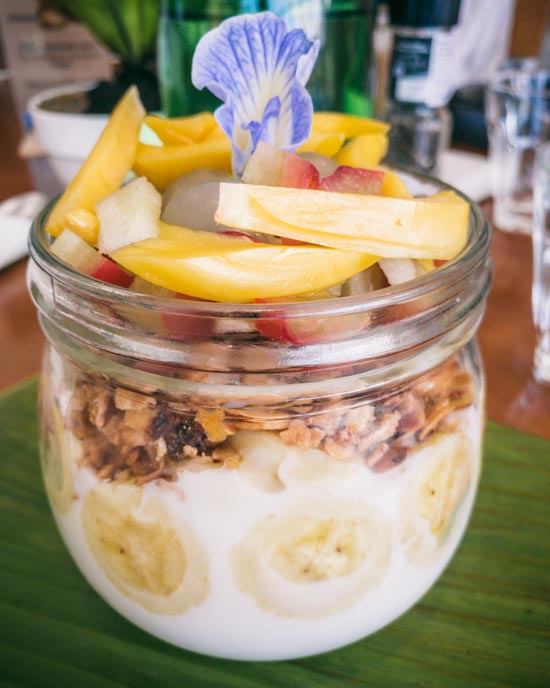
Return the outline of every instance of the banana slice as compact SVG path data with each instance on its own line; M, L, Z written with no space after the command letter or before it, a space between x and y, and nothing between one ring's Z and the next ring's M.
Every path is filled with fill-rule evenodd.
M239 475L247 482L258 489L270 492L280 491L285 488L278 476L278 467L290 451L278 435L268 431L240 431L230 439L230 445L241 455L241 461L239 467Z
M339 461L329 456L325 452L316 449L302 450L295 449L289 452L280 464L278 471L278 477L283 484L288 487L295 485L333 491L334 488L340 488L346 485L353 484L365 471L364 467L356 464Z
M350 606L381 582L390 559L390 529L380 513L357 502L338 500L301 502L284 513L271 515L259 522L232 552L232 563L235 581L243 593L253 598L258 606L278 615L299 618L318 618L333 614Z
M74 490L72 480L71 463L79 460L81 456L81 447L79 442L69 430L65 428L58 406L54 397L47 389L47 383L44 381L41 391L41 402L43 430L42 435L43 437L40 454L42 470L46 492L53 508L62 513L69 511L74 497Z
M209 589L207 556L192 531L179 519L175 519L166 505L159 498L144 499L140 488L128 485L103 484L87 494L83 508L82 519L89 546L97 561L113 584L128 597L152 612L173 615L183 613L188 607L200 604L206 597Z
M404 507L401 524L401 539L405 545L407 557L412 564L419 565L431 563L438 548L444 541L450 529L453 518L464 498L471 480L473 451L471 443L462 433L440 434L422 450L428 454L419 458L422 470L416 474L409 486L407 496L403 501Z

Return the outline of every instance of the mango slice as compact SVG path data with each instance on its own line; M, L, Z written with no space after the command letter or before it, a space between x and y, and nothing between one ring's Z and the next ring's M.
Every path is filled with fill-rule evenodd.
M345 134L342 132L312 132L308 140L298 149L297 153L310 152L316 153L330 157L334 157L341 149L345 141Z
M228 139L225 137L201 143L187 144L160 147L139 144L136 155L133 168L137 176L144 176L158 189L163 191L177 178L195 170L205 168L222 170L231 173L231 145Z
M327 133L342 132L347 140L364 134L386 134L390 128L389 124L377 120L354 115L334 112L318 112L313 114L312 129L312 133Z
M232 302L250 302L257 298L268 299L321 290L338 283L365 269L377 261L375 256L315 246L288 246L257 243L184 228L176 228L164 225L164 235L178 236L178 240L163 238L145 240L123 247L111 255L116 262L149 282L186 295L208 300Z
M96 246L99 233L99 222L96 214L82 208L78 207L66 214L63 222L64 228L71 230L91 246Z
M449 259L455 256L467 241L469 205L453 192L444 192L425 198L402 199L377 196L336 193L314 190L221 183L219 204L215 217L216 221L235 228L260 232L335 248L393 258L426 258Z
M377 166L385 156L388 146L388 140L386 134L382 133L372 133L360 135L356 137L344 145L335 158L338 164L361 168Z
M88 157L76 175L67 187L50 214L46 228L49 233L57 236L65 227L64 221L67 214L78 207L93 213L98 202L118 189L132 166L138 145L139 130L145 114L136 86L131 86L113 110L106 126Z
M165 145L177 145L199 143L209 139L215 139L224 138L225 134L219 127L212 113L208 112L202 112L197 114L185 117L177 118L166 118L158 116L150 115L145 118L144 123L151 128Z
M381 192L383 196L387 196L395 198L414 198L408 190L405 184L399 175L395 172L390 170L384 169L384 178Z

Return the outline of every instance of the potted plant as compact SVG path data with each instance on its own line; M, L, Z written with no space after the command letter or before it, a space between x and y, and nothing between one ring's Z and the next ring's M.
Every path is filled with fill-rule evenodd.
M38 139L50 159L55 173L63 183L67 183L77 171L103 128L110 112L127 88L136 83L146 110L153 111L160 109L158 84L155 69L156 40L159 14L159 0L47 0L39 0L39 17L54 14L85 24L92 33L113 55L116 61L111 81L107 81L73 84L39 93L29 101L28 107Z

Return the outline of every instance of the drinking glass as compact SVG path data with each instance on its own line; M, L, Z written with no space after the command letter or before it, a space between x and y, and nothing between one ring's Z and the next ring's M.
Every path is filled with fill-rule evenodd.
M494 223L501 230L531 234L533 221L532 207L533 171L535 151L538 145L550 139L550 72L540 69L535 60L524 60L497 72L488 85L486 96L486 112L489 143L489 154L491 181L494 204Z
M534 204L533 243L533 289L532 293L533 311L536 334L536 344L534 360L534 376L537 381L550 384L550 142L537 148L534 175Z

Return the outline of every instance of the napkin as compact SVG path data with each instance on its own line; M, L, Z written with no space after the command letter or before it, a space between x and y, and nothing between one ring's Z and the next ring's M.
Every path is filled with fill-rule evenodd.
M42 192L32 191L15 196L5 201L0 204L0 270L15 262L27 254L27 242L29 230L33 219L47 202L47 198Z

